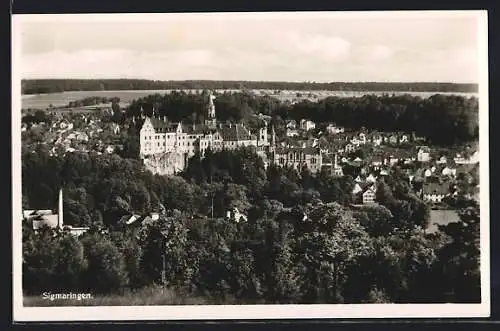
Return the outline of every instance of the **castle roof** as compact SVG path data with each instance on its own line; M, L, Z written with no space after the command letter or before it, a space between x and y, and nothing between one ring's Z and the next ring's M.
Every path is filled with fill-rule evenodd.
M175 132L177 128L178 124L179 123L174 123L165 121L157 118L151 117L153 118L149 118L153 127L157 133Z
M217 128L217 130L221 136L224 141L235 141L250 140L254 140L255 138L245 126L241 124L234 124L230 125L222 125Z

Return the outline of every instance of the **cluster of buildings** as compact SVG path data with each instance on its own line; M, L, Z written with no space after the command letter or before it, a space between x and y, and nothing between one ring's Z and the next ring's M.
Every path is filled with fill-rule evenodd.
M365 204L374 202L377 184L377 178L388 175L393 165L409 166L405 168L408 181L412 183L420 181L424 184L418 193L425 201L440 203L444 197L453 193L453 182L462 165L475 164L479 161L477 152L469 159L457 154L454 158L449 159L444 155L436 157L428 146L418 146L410 148L403 148L398 145L419 141L414 135L404 133L346 132L344 128L334 124L327 124L325 130L332 138L325 144L321 139L313 138L302 140L295 138L292 143L283 141L278 144L273 126L269 131L266 120L256 132L251 132L241 123L217 123L215 112L214 97L210 94L207 110L207 118L203 124L170 123L166 118L145 117L140 132L140 155L146 167L154 173L165 174L172 174L182 171L187 165L188 159L197 153L202 157L208 148L214 151L233 150L243 146L254 146L266 165L273 164L282 167L293 168L300 172L305 166L313 173L326 171L333 176L343 176L346 164L361 169L360 176L355 182L353 193L357 202ZM308 131L316 128L315 122L304 119L299 122L291 121L286 122L287 137L296 137L299 130ZM367 145L376 151L364 157L352 157L352 153Z
M62 231L67 231L74 236L78 237L90 229L87 227L77 227L69 225L65 225L63 215L64 215L63 202L63 194L62 189L59 192L58 203L58 207L56 211L51 209L45 210L22 210L22 217L23 221L28 221L32 223L32 227L35 232L36 233L44 227L55 229Z
M118 138L122 129L119 124L111 122L102 122L95 114L87 113L82 113L62 116L60 112L53 112L51 123L42 122L29 125L25 123L22 124L22 131L33 130L37 130L45 136L42 144L49 146L49 152L52 156L75 152L85 152L94 151L100 154L106 153L110 154L115 152L123 147ZM114 139L103 141L102 137L103 135ZM78 126L74 124L78 122Z

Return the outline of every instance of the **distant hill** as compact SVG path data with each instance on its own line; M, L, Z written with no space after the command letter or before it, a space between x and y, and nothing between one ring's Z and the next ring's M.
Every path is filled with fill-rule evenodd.
M54 93L68 91L148 90L195 89L255 89L278 90L317 90L340 91L367 91L422 92L442 92L477 93L478 89L477 84L438 83L428 82L407 83L401 82L335 82L327 83L305 82L280 82L258 81L222 81L200 80L174 81L165 81L138 79L83 79L32 79L22 81L22 94L31 94Z

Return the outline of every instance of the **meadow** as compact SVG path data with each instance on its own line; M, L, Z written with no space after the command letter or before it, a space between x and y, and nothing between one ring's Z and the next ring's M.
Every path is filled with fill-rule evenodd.
M164 288L160 286L150 286L134 291L129 290L121 294L92 295L92 298L79 300L75 299L58 299L52 300L45 298L41 295L37 296L33 295L23 297L23 306L28 307L46 307L69 306L145 306L168 305L198 305L217 304L217 302L212 302L200 297L193 297L182 295L172 290Z
M437 231L438 229L437 225L446 225L452 222L455 222L459 220L459 218L458 213L454 210L431 210L430 213L430 223L427 232L432 233Z

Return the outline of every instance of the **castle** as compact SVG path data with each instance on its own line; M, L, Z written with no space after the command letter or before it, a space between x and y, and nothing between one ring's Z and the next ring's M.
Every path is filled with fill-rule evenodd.
M244 146L254 146L260 154L264 154L269 145L267 123L265 122L255 135L242 124L238 123L217 123L214 96L210 93L207 112L207 118L203 124L170 123L165 118L146 117L140 132L140 157L147 169L155 173L164 175L174 174L183 170L187 165L189 158L199 152L202 158L208 148L214 151L227 150L234 150Z
M334 165L324 162L322 152L319 147L305 147L277 146L276 134L272 126L271 134L268 138L268 125L265 120L255 135L241 123L218 123L216 119L216 112L213 95L209 93L209 100L207 110L207 117L203 124L168 123L166 116L162 119L154 116L145 118L140 131L140 157L147 169L154 173L164 175L171 175L182 171L186 168L189 158L198 153L202 158L209 147L212 151L229 150L234 150L241 147L252 146L256 148L256 153L263 158L265 166L271 163L281 167L292 167L298 170L305 165L314 173L319 172L323 166L332 165L337 176L339 172L336 155Z

